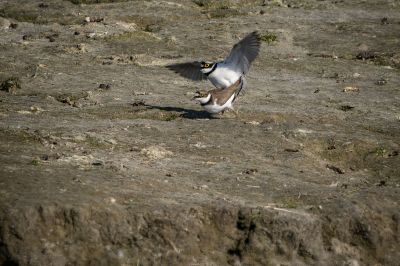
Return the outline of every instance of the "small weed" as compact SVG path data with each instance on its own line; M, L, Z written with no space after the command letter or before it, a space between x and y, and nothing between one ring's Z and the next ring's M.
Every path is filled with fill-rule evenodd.
M109 146L106 142L101 139L97 138L93 136L87 135L85 139L85 144L93 148L105 148Z
M270 45L275 42L277 41L277 36L273 33L267 33L265 34L260 37L261 41L265 42L269 45Z
M180 114L176 113L172 113L168 112L170 113L161 113L160 116L160 120L167 121L172 121L180 117Z
M378 147L374 152L375 155L379 157L384 157L387 152L387 151L386 149L382 147Z
M32 165L36 166L40 165L40 160L36 158L34 159L29 163Z
M287 198L283 199L279 207L290 209L293 209L298 207L299 206L299 202L298 202L293 198Z
M200 7L208 7L206 6L210 5L210 1L204 0L194 0L193 2L199 6Z

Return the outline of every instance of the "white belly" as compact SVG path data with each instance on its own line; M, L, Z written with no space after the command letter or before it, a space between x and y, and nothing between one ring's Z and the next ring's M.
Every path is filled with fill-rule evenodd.
M212 84L218 88L226 88L232 85L239 79L241 75L230 69L221 64L217 66L217 67L208 77Z
M232 102L235 96L235 94L233 94L224 105L221 106L216 104L217 103L210 104L203 106L206 111L210 113L218 113L222 111L227 108L233 109L232 108Z

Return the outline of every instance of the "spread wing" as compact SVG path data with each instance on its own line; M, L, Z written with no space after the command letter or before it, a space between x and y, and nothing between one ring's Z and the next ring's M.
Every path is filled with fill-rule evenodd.
M175 72L186 78L197 81L206 80L207 76L202 73L201 70L201 63L197 61L193 62L181 63L169 65L168 64L167 68Z
M230 65L238 72L246 74L249 70L251 64L255 59L259 53L261 42L260 37L257 31L254 31L246 36L240 41L234 45L230 53L226 59L225 58L225 63Z

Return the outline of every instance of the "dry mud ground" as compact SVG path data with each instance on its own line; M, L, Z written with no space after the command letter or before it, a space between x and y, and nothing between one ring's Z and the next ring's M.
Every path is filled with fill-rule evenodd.
M2 1L0 8L0 264L9 265L395 265L400 261L400 204L400 2L396 0L360 1L309 0L299 1L82 1ZM186 80L165 69L166 64L191 60L224 58L234 43L255 29L262 35L263 47L248 76L248 91L235 102L240 114L209 117L191 98L197 89L213 88L209 82L197 83Z

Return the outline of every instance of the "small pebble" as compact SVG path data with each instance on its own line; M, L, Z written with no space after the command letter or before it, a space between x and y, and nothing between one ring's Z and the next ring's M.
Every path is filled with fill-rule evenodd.
M345 93L352 92L359 92L359 88L355 87L348 86L348 87L343 88L343 92L347 92Z
M11 25L10 21L7 19L0 17L0 29L9 29Z
M135 107L140 106L145 106L146 105L144 100L138 100L134 101L131 105Z
M87 52L86 45L87 44L81 43L79 44L77 44L76 47L79 51L86 52Z
M113 139L107 139L109 140L106 140L104 141L110 144L115 145L117 144L117 141Z
M387 82L387 80L386 80L382 78L378 80L374 83L377 85L381 86L386 84Z
M85 35L87 36L85 37L90 38L94 38L96 35L96 33L92 32Z
M29 40L33 39L33 36L30 34L25 34L27 35L23 35L22 38L24 40Z
M97 159L93 161L92 164L92 165L97 166L105 165L103 164L105 163L101 160Z
M49 6L50 5L43 3L41 3L37 6L40 8L48 8Z
M387 17L383 17L381 20L381 24L384 25L385 25L389 24L388 19Z
M258 170L256 169L247 169L241 173L244 173L242 174L252 175L258 172Z
M289 152L299 152L299 149L287 148L285 148L284 151Z
M328 165L330 164L326 165L327 168L337 173L338 174L343 174L345 173L344 170L340 169L340 168L333 165Z
M342 105L344 106L340 106L340 110L345 111L346 112L351 110L355 108L354 107L349 105Z
M148 95L151 93L145 92L136 92L134 90L132 94L135 95Z
M107 84L101 83L99 86L100 89L106 89L107 90L111 88L111 84Z
M381 180L377 185L378 186L386 186L386 181L385 180Z
M250 122L245 122L245 124L248 124L256 126L262 124L260 122L256 121L248 121Z

